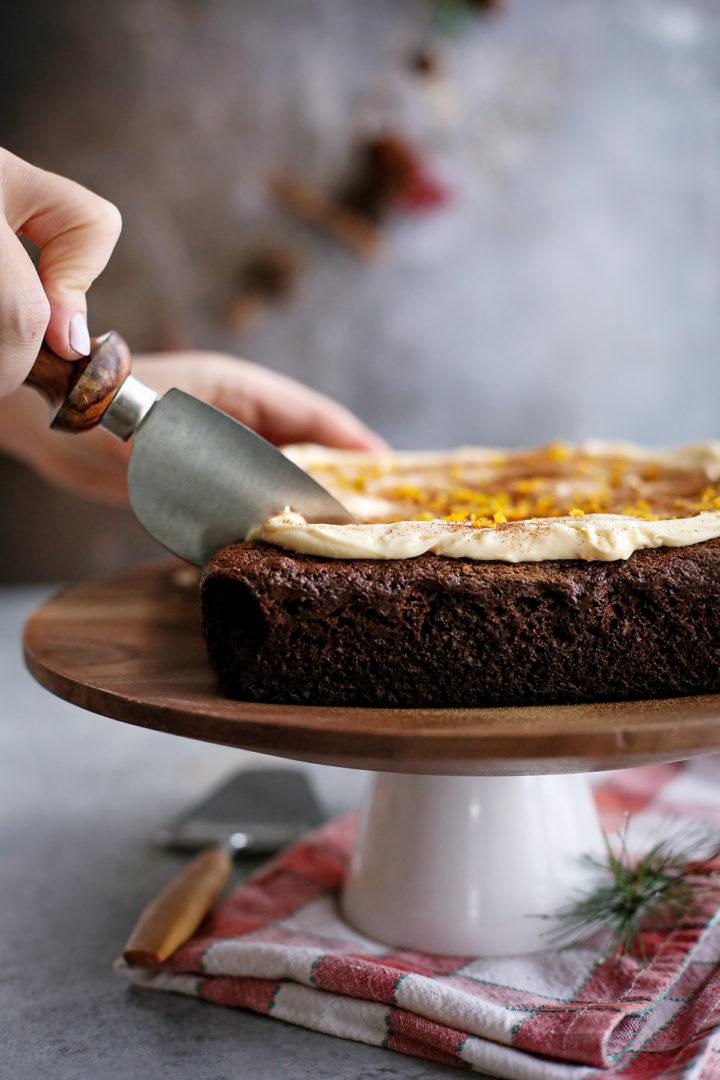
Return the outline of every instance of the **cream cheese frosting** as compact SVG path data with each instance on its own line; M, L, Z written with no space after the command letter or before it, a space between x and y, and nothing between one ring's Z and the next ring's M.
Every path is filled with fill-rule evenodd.
M430 552L448 557L515 562L572 559L612 561L627 558L639 548L687 546L720 536L720 442L700 443L667 450L653 450L630 443L589 441L576 446L558 442L531 451L465 447L450 451L375 453L336 450L310 445L286 447L286 454L332 492L358 518L358 524L342 525L309 522L291 508L263 523L248 539L263 541L296 552L339 559L406 559Z

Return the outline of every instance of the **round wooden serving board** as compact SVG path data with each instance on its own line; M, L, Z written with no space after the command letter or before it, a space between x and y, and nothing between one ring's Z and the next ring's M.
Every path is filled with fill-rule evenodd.
M229 700L220 693L206 658L200 623L196 572L174 561L139 569L118 576L73 586L44 603L28 620L24 634L25 659L30 672L49 691L83 708L132 724L193 738L290 758L364 769L455 775L507 775L587 771L682 759L720 749L720 694L661 700L577 705L472 709L397 709L322 707L249 703Z

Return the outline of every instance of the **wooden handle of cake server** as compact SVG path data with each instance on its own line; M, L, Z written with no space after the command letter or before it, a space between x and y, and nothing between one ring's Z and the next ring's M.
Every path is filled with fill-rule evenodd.
M124 948L123 957L127 963L137 967L152 967L166 959L192 936L229 877L233 864L231 855L223 848L214 848L199 853L186 867L142 912Z
M64 360L43 345L25 383L39 391L49 404L52 420L51 427L68 432L80 432L88 430L97 425L118 389L131 372L131 355L125 340L113 330L92 340L91 354L76 361Z

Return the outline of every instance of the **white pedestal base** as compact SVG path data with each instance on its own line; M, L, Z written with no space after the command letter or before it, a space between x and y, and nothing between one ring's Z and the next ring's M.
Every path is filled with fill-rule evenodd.
M378 773L359 823L358 836L343 899L344 914L350 923L366 935L389 944L438 953L465 955L502 955L544 949L552 922L531 916L551 913L571 900L574 890L588 882L588 870L580 863L580 855L603 849L602 834L586 776L455 777Z

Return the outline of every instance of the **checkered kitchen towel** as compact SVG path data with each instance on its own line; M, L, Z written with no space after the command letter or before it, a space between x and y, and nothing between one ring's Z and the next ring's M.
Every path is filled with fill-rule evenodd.
M631 958L609 958L591 942L577 948L503 958L440 956L386 947L355 932L342 920L337 903L353 838L354 820L346 818L324 827L285 852L219 902L193 939L157 970L145 971L118 964L118 970L139 985L195 995L220 1004L244 1007L323 1032L514 1080L584 1080L620 1077L630 1080L720 1078L720 912L715 908L696 913L680 925L645 935L649 964L643 969ZM619 771L595 790L606 828L615 829L631 809L635 844L657 839L658 824L672 815L675 833L679 821L705 819L720 826L720 756L685 764Z

